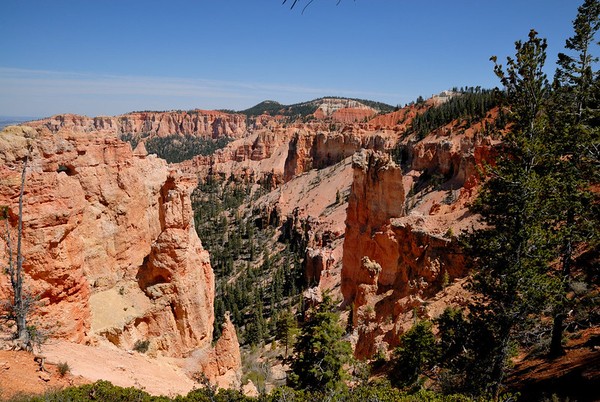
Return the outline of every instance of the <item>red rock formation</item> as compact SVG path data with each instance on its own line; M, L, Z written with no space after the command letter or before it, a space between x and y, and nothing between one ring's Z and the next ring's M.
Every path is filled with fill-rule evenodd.
M240 378L242 363L238 340L235 328L228 314L226 314L225 321L222 326L222 331L221 336L216 343L213 349L210 349L200 360L200 371L205 374L209 381L218 385L224 388L237 388L241 385Z
M402 181L402 174L399 168L384 154L363 150L353 157L354 176L347 211L342 277L342 292L346 301L352 302L356 297L359 284L371 282L371 273L361 266L363 257L367 256L378 262L385 270L384 277L388 278L388 272L395 270L396 263L391 257L388 261L385 251L380 253L377 242L374 241L377 236L389 230L390 218L402 216L404 207L404 191ZM385 284L391 285L389 278ZM386 261L379 261L386 257Z
M381 127L392 128L398 130L405 130L410 124L416 115L426 110L426 106L418 106L412 105L387 114L378 115L368 121L370 125L376 128L383 128Z
M332 113L332 119L338 122L345 123L350 123L366 121L377 113L374 109L354 108L343 108L337 110Z
M337 121L349 123L360 121L377 113L376 110L357 101L348 99L338 98L324 98L319 101L318 109L314 112L314 116L318 119L322 119L330 117Z
M214 280L208 257L195 233L189 196L196 181L169 170L163 160L139 152L135 157L129 145L112 136L95 132L91 134L61 130L56 133L24 126L7 128L0 135L0 205L8 206L11 228L16 226L20 160L30 148L30 160L25 189L23 238L25 281L32 293L40 297L33 323L49 330L51 335L81 342L92 339L94 335L103 335L119 346L130 348L138 340L150 339L155 348L165 354L177 356L210 344L212 339ZM10 291L6 276L0 278L0 298L5 299Z
M362 358L372 356L383 342L393 346L397 343L398 335L402 330L403 314L421 306L422 300L432 296L441 289L442 278L446 272L451 279L465 274L463 257L457 250L457 244L450 239L428 233L423 216L404 216L405 200L401 170L385 155L370 151L362 151L353 158L354 176L347 214L341 286L346 305L353 305L352 322L358 333L355 355Z
M212 156L197 156L190 160L174 165L182 171L196 175L202 179L206 178L210 174L227 178L232 177L241 182L267 183L264 181L271 181L273 189L283 182L283 170L285 158L288 152L287 148L289 139L287 130L281 127L269 129L261 129L243 138L231 142L224 148L216 151Z
M148 136L188 135L206 138L217 138L225 136L236 138L242 137L247 131L246 116L238 114L232 114L216 111L195 110L186 112L182 111L158 112L136 112L114 117L98 117L92 118L71 114L57 115L50 118L28 123L31 127L44 127L55 133L61 130L67 130L75 132L92 132L101 131L116 135L130 134L135 138L140 139L141 134Z
M297 131L291 139L287 158L285 162L284 180L288 181L295 176L314 168L320 169L334 164L352 155L361 148L373 149L383 151L392 148L396 136L394 132L372 131L358 126L345 126L342 131L317 130L313 131Z

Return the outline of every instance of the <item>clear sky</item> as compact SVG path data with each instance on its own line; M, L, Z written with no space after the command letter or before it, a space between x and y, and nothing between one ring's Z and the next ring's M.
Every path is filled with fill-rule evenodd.
M553 74L557 52L562 51L566 37L572 36L572 21L582 0L343 0L316 0L301 14L307 0L300 0L294 10L276 0L0 0L0 115L41 117L61 113L76 113L91 116L120 114L135 110L208 109L245 109L267 98L288 104L330 95L370 99L397 105L456 86L498 86L489 57L495 54L501 59L514 54L514 40L525 38L532 27L549 41L547 72Z

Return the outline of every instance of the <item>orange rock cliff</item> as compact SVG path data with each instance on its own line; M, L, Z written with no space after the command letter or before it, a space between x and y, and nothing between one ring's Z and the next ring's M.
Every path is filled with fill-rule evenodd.
M216 138L225 136L235 138L241 137L247 130L246 116L239 114L230 114L217 111L193 110L187 112L181 111L155 112L135 112L113 117L103 116L91 118L84 116L69 114L63 114L28 123L29 126L47 129L54 133L60 130L68 130L74 132L104 132L116 135L130 134L133 138L140 139L155 136L188 135L206 138Z
M34 128L23 126L6 128L0 135L0 205L7 206L11 230L16 229L21 165L22 157L29 155L24 197L23 227L25 284L29 293L39 297L32 323L44 329L48 334L78 342L93 342L95 336L103 336L119 347L130 348L139 340L150 339L152 348L165 355L183 356L195 349L209 346L212 340L213 320L214 278L208 254L203 248L194 228L190 194L196 184L196 178L169 169L165 161L139 151L134 155L129 145L108 134L63 130L53 133L44 127ZM10 291L6 276L0 278L0 298L7 298Z

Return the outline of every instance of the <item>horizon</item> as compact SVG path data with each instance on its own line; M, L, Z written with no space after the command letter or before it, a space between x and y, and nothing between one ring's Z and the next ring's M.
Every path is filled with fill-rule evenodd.
M196 3L180 0L165 5L157 1L106 2L98 3L59 0L55 2L6 0L0 7L0 42L4 50L0 59L0 114L7 116L30 116L41 117L70 113L92 116L124 114L136 110L244 110L268 99L289 105L329 96L364 99L401 106L421 96L428 98L452 87L477 86L493 88L499 85L488 57L496 54L501 62L514 53L514 41L526 38L530 29L535 29L548 40L546 72L552 78L558 51L562 51L566 39L572 35L572 21L581 2L531 0L525 3L514 0L506 1L501 6L466 0L449 3L438 1L431 5L359 0L322 0L311 4L302 12L305 2L299 1L294 10L278 1L245 2L241 0ZM25 20L29 29L21 29Z

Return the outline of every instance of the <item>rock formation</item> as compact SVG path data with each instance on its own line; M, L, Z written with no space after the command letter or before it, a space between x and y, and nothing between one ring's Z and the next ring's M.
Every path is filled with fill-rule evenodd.
M234 325L231 321L229 315L227 314L221 328L222 331L221 336L216 343L213 349L208 350L200 359L200 366L201 372L205 374L210 382L214 383L223 388L238 388L241 384L241 371L242 363L238 340Z
M384 154L363 150L353 157L354 177L348 205L341 282L345 305L352 305L352 323L358 334L355 354L362 358L372 356L384 342L390 347L397 344L398 335L403 331L404 314L420 307L424 300L441 290L444 275L450 280L465 275L465 265L455 240L430 233L427 228L426 218L416 214L406 215L402 171Z
M189 111L149 112L135 112L113 117L107 117L103 116L92 118L84 116L69 114L58 115L27 124L34 127L43 127L55 133L61 130L66 130L74 132L104 132L119 136L125 134L131 135L135 139L139 140L154 136L187 135L205 138L217 138L225 136L235 138L241 138L247 131L246 116L239 114L232 114L216 111L193 110Z
M311 169L320 169L333 165L350 156L362 148L374 149L380 151L391 149L396 139L395 132L372 131L359 125L348 125L341 131L331 131L324 127L310 127L314 130L306 131L296 131L290 140L288 156L285 162L284 180L288 181L295 176Z
M358 101L349 99L337 98L325 98L320 100L319 101L319 105L314 115L317 119L321 119L329 117L341 122L350 123L357 121L361 121L368 117L372 116L378 112L374 109L365 105Z
M74 131L63 129L53 132L42 126L35 127L8 127L0 135L0 205L7 206L11 229L16 227L21 158L29 153L30 159L25 187L23 240L25 279L29 292L39 297L32 323L46 330L50 335L80 342L92 342L95 335L103 335L121 348L132 348L136 341L150 340L152 348L166 355L180 356L212 342L214 279L208 256L195 232L189 195L195 186L195 179L170 170L165 162L138 149L134 155L130 145L107 133ZM6 299L10 291L6 276L0 278L0 298Z

